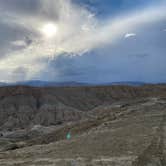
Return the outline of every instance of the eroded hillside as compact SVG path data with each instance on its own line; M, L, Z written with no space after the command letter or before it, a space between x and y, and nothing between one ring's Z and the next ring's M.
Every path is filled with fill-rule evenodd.
M96 87L44 88L20 87L8 87L0 88L0 124L1 128L0 147L0 165L5 166L11 165L32 166L32 165L49 166L55 165L60 166L90 166L102 165L111 166L166 166L166 153L165 153L166 139L165 131L166 127L166 85L147 85L139 87L119 86ZM67 140L66 135L69 131L71 134L71 139Z

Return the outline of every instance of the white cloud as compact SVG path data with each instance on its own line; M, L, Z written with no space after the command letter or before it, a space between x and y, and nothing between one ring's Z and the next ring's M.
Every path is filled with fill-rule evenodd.
M21 47L25 47L27 45L25 41L23 40L15 40L17 41L12 41L11 44L15 46Z
M124 37L126 38L135 37L136 35L136 33L126 33Z
M127 15L120 16L114 19L110 19L103 21L98 20L95 16L84 8L74 4L70 1L62 0L49 0L45 1L42 0L40 4L42 6L36 15L32 15L12 13L8 12L6 16L5 13L0 13L1 22L5 23L13 27L13 26L20 27L28 32L28 34L31 34L30 38L34 41L30 46L20 50L9 52L7 57L4 57L0 62L0 70L5 70L9 73L20 67L28 68L28 72L25 79L31 79L35 75L41 72L45 68L46 63L37 60L51 57L55 57L64 52L76 54L80 54L83 52L108 44L114 43L119 40L123 37L125 32L134 31L144 26L144 25L152 23L156 21L164 20L166 17L166 8L162 6L148 8L139 11L126 14ZM47 38L41 34L41 29L44 25L50 21L55 23L57 26L57 33L54 38ZM25 46L27 42L20 40L15 41L10 42L16 46ZM127 33L124 38L132 37L136 35L135 33ZM12 81L9 77L8 80Z

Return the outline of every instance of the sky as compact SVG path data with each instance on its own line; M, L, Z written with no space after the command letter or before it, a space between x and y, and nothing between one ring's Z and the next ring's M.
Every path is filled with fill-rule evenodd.
M162 82L166 82L166 0L75 0L6 0L0 2L0 82L13 82L31 80L37 80L61 82L70 81L92 83L123 82L126 81L138 81L155 83Z

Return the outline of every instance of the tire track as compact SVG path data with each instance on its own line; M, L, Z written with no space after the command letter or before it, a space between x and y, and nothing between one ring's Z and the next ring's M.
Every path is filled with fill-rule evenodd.
M164 152L165 145L164 141L165 137L164 133L166 132L164 126L165 128L166 122L166 114L164 114L160 124L157 129L156 133L150 144L137 158L132 164L132 166L166 166L166 156Z

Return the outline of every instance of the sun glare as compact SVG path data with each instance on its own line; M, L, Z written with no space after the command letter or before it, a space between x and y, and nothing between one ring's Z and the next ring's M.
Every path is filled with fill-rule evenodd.
M57 35L57 31L58 29L56 24L52 23L48 23L44 25L43 26L41 29L42 34L46 37L49 38L55 37Z

